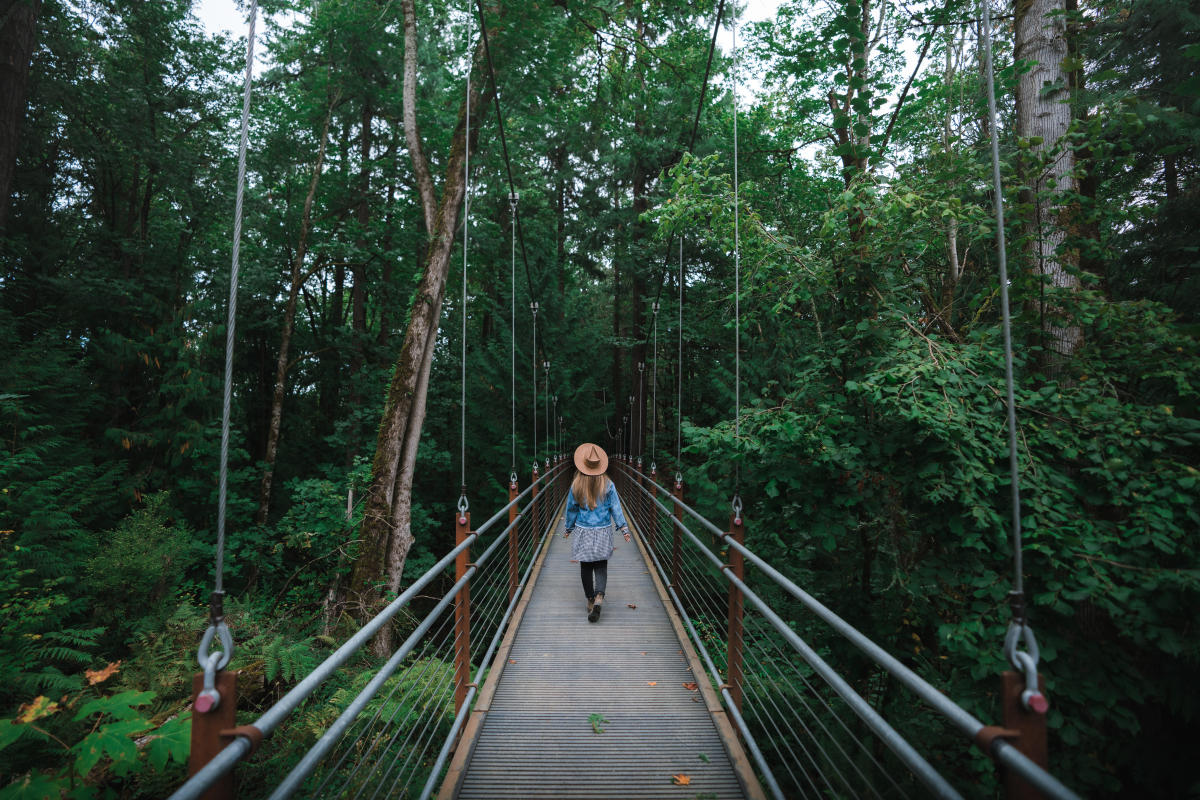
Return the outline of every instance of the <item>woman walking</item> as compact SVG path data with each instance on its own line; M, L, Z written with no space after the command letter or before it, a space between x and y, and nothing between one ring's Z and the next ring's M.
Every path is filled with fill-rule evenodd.
M623 534L626 542L631 541L631 534L623 514L614 484L604 474L608 465L608 458L604 450L595 444L586 443L579 446L574 453L574 462L578 472L573 481L567 500L564 522L564 537L575 536L572 546L572 560L580 563L582 584L587 600L588 621L595 622L599 619L607 582L607 563L612 554L614 527Z

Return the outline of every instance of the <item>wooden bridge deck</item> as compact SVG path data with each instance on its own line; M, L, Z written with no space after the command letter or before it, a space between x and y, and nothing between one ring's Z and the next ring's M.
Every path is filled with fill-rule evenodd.
M669 611L665 592L639 546L618 540L610 566L603 614L597 624L588 623L577 563L570 563L570 542L561 538L561 514L553 540L530 576L532 585L481 692L438 798L456 798L712 798L758 798L764 795L673 609ZM602 714L601 733L594 732L589 717ZM682 786L673 780L676 775L687 776ZM701 684L694 691L684 684Z

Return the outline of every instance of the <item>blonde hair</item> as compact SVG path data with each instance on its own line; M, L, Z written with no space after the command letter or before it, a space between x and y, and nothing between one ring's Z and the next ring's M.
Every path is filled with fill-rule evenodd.
M579 505L590 510L596 508L600 499L606 492L608 488L608 478L603 475L587 475L578 471L572 483L571 491Z

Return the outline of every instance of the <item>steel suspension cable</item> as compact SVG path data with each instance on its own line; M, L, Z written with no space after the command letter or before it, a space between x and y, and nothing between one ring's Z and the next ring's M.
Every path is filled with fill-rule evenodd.
M532 410L533 432L533 462L535 471L538 465L537 448L538 431L537 426L537 324L538 302L531 302L532 320L532 335L533 339L532 352Z
M1042 713L1046 711L1046 702L1039 690L1037 672L1038 650L1035 636L1025 617L1025 601L1023 581L1022 521L1015 398L1015 387L1003 199L997 128L998 120L995 95L990 10L989 0L981 0L983 23L983 41L985 80L988 100L989 130L996 218L996 231L1004 349L1012 519L1013 582L1010 594L1012 616L1003 651L1013 667L1024 674L1026 687L1020 699L1027 709ZM1023 639L1028 649L1023 651L1017 649L1019 639Z
M228 459L231 423L233 367L244 197L249 120L251 102L257 5L257 0L252 0L249 14L245 70L239 144L226 338L219 471L217 536L214 571L214 589L211 596L209 625L198 653L198 660L206 672L205 690L215 692L209 680L214 669L219 670L229 663L233 650L232 636L224 620L223 605L223 574L228 492ZM208 650L214 636L219 636L224 649L219 655Z
M699 123L703 108L717 41L722 22L725 0L719 0L715 16L714 24L706 61L706 65L689 142L686 153L690 153L694 147L698 132ZM669 261L671 238L668 239L662 267L662 276L658 283L658 294L655 301L661 300L662 291L665 284L666 274ZM682 247L682 236L680 243Z
M733 137L733 170L735 269L735 370L735 476L734 499L735 505L740 507L740 457L741 446L740 431L740 242L739 219L738 128L738 60L736 15L731 20L733 67L732 71Z
M506 168L510 191L510 195L515 196L516 192L508 150L503 116L501 111L498 86L495 75L491 53L488 33L482 0L476 0L476 5L479 17L481 36L484 46L486 61L493 90L493 98L502 148L502 153ZM519 213L516 217L517 229L529 292L532 298L533 292L533 287Z
M512 450L511 471L511 481L515 484L517 479L516 472L516 418L515 414L516 402L516 333L515 329L516 303L515 262L517 236L516 227L518 195L514 191L510 191L509 197L511 217L512 237L512 255L510 273L510 292L511 315L510 322L511 348L511 446Z
M678 307L677 327L678 345L676 373L677 381L677 402L676 407L677 415L675 457L676 473L676 481L680 480L681 430L683 363L683 290L685 275L683 256L683 240L680 236L679 247Z
M653 347L652 392L651 418L652 430L651 471L656 472L656 463L657 405L657 368L658 356L657 341L658 323L659 303L655 302L652 307L653 313Z
M460 474L461 494L459 502L459 511L465 511L466 499L465 468L466 464L465 452L466 446L466 365L468 256L470 217L470 136L471 114L471 70L473 65L468 57L465 85L465 126L464 161L463 240L461 356L460 441ZM468 9L467 18L467 53L471 53L472 15Z

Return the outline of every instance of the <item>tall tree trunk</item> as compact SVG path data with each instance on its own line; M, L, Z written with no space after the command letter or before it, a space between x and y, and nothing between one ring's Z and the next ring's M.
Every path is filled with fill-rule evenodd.
M36 39L37 22L42 0L9 0L0 14L0 232L5 231L20 140L19 131L25 112L27 79Z
M459 108L458 123L453 134L441 200L437 200L429 166L422 147L415 115L417 34L414 0L402 0L405 30L405 62L403 96L405 132L430 241L403 345L394 367L379 432L361 534L362 546L351 575L348 601L360 618L370 617L382 600L378 586L381 578L387 591L398 590L406 557L413 541L411 529L411 485L425 409L430 367L460 209L465 195L464 166L468 146L473 148L480 128L473 123L468 144L465 120L469 102L474 121L481 105L478 80L472 80L472 92ZM476 45L471 64L472 75L477 75L483 59L482 39ZM378 653L392 649L389 628L374 643Z
M325 156L327 139L334 107L338 101L336 96L330 103L322 131L316 163L303 209L297 247L291 266L289 291L281 333L280 348L276 365L274 387L266 448L264 456L265 466L260 486L259 502L255 517L255 524L264 525L268 519L275 463L280 435L283 403L286 391L286 376L290 353L290 341L293 333L298 299L301 288L312 272L304 272L303 266L308 246L308 236L311 226L312 208L319 183Z
M359 385L359 375L362 371L365 359L366 307L366 253L370 245L368 234L371 216L370 189L373 111L370 99L364 99L361 124L359 192L359 203L356 215L360 233L357 245L358 255L351 266L352 285L350 302L351 340L351 357L349 369L348 403L347 418L353 420L362 401ZM346 449L346 468L350 467L357 452L357 437L352 426Z
M1015 32L1015 59L1034 65L1020 76L1017 88L1018 137L1031 141L1030 152L1035 157L1037 174L1029 176L1024 183L1033 191L1029 201L1033 216L1024 223L1029 243L1029 258L1043 283L1035 304L1047 348L1047 370L1054 375L1082 344L1082 328L1068 320L1054 296L1078 290L1081 282L1073 267L1077 255L1062 248L1073 210L1063 204L1062 195L1074 190L1074 151L1062 142L1071 122L1067 71L1063 68L1069 52L1066 34L1065 0L1020 0L1016 7Z

